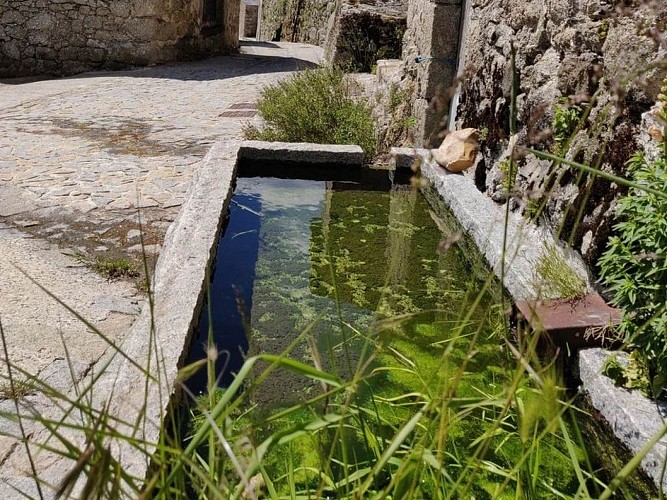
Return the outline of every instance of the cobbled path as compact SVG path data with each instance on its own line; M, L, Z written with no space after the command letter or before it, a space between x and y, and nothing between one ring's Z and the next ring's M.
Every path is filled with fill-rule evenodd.
M302 44L254 43L243 48L243 54L186 64L164 66L125 72L90 74L75 78L18 85L0 85L0 216L33 233L89 251L105 251L112 247L125 246L138 250L126 233L136 225L137 213L141 213L154 243L158 243L183 201L197 163L215 141L242 137L242 126L249 121L249 117L221 117L229 108L251 110L262 88L295 70L310 66L321 57L319 49Z

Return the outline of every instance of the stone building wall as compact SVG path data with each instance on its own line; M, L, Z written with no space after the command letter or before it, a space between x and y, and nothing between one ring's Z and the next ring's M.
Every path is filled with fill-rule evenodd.
M66 75L97 68L117 68L130 65L144 65L231 51L238 44L238 18L240 6L239 0L100 0L0 0L0 77L21 76L39 74Z
M568 159L600 167L605 171L624 176L625 162L638 149L642 114L653 105L666 72L667 52L666 40L667 12L661 2L590 0L471 0L468 28L465 38L465 64L471 72L463 80L457 114L457 127L475 127L483 131L482 158L473 174L478 187L500 203L509 197L514 210L528 214L542 203L546 206L539 223L545 224L580 251L589 264L595 264L607 241L616 203L623 190L609 181L581 176L577 170L529 155L519 158L516 182L510 193L502 184L507 184L507 157L510 140L510 118L512 81L511 45L516 49L517 136L511 142L565 155ZM584 116L581 130L575 134L578 119L572 123L567 135L574 134L572 142L557 141L554 135L556 122L563 119L571 104L578 104L577 118Z
M413 132L416 145L438 146L442 139L440 133L448 117L451 94L450 90L456 80L460 35L460 31L463 21L463 0L411 0L408 5L407 18L407 29L404 36L402 57L406 76L404 87L412 89L413 113L416 124Z
M369 72L377 59L386 59L400 56L402 39L406 24L407 0L366 0L362 2L354 0L263 0L261 9L260 36L262 40L303 42L318 45L325 49L325 57L328 62L335 63L354 71L365 71Z
M308 43L321 46L325 45L328 33L331 31L340 8L341 0L263 0L261 6L261 17L259 39L271 41L287 41Z

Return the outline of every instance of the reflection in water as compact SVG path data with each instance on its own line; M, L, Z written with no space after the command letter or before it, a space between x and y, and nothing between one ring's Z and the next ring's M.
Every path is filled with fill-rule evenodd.
M428 204L418 192L407 186L394 186L390 192L366 190L362 184L266 178L239 178L230 209L230 220L219 245L211 285L211 314L215 343L220 353L216 368L222 386L228 386L246 354L267 353L280 354L291 348L291 357L313 365L315 358L323 369L335 371L343 376L355 368L358 355L353 342L343 349L343 340L355 335L344 323L363 329L377 316L387 317L451 306L453 275L466 276L465 262L454 252L438 255L437 247L442 235L430 216ZM278 370L253 393L253 400L271 405L292 402L313 390L311 383ZM208 333L208 308L204 308L198 333L189 360L202 359ZM204 370L189 384L194 391L201 392L207 387ZM310 340L296 341L307 328Z
M377 456L369 442L392 438L425 400L443 398L443 403L478 401L481 395L495 403L457 415L458 406L441 413L453 419L447 422L448 440L443 449L448 472L458 474L457 456L475 448L486 434L491 439L485 459L491 464L515 464L524 444L510 422L507 431L491 433L496 402L500 401L514 362L501 352L495 326L505 324L498 306L501 288L495 283L492 298L475 277L475 255L464 256L457 242L444 252L437 251L447 227L440 211L432 209L420 193L405 186L394 186L386 193L351 183L240 177L230 209L230 220L219 245L211 286L211 314L217 349L228 353L216 365L222 387L229 385L245 356L261 353L282 354L345 378L356 371L364 345L371 345L372 361L364 365L363 380L346 393L358 408L369 410L368 432L310 434L271 449L264 458L265 469L275 478L288 477L285 455L305 470L319 471L321 450L331 450L332 477L340 479L376 464ZM249 403L258 403L258 409L239 416L238 429L250 427L255 446L278 429L292 429L294 424L311 420L319 402L279 418L274 408L320 396L323 387L305 378L277 369L259 384L246 386ZM563 441L555 434L540 441L540 473L547 471L557 488L567 491L574 478ZM475 497L487 498L506 478L489 470L474 481ZM206 308L190 361L201 359L208 332ZM434 483L421 482L425 498L439 498L441 492ZM195 393L206 389L204 373L190 384ZM336 396L327 395L327 408L335 412ZM302 485L309 484L310 472L300 475ZM340 466L353 456L355 467ZM257 364L255 377L267 367ZM485 279L489 270L480 268ZM267 426L266 416L275 418Z

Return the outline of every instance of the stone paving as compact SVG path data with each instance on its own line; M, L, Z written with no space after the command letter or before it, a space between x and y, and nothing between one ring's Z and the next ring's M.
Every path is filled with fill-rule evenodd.
M46 376L64 390L86 374L108 346L35 285L30 276L77 309L116 342L120 342L140 310L144 297L132 283L106 280L86 267L84 263L99 256L141 255L140 228L148 253L158 253L165 233L185 199L190 182L199 162L214 142L241 138L243 125L258 118L250 118L261 89L298 70L313 66L322 59L321 49L307 45L245 41L240 55L119 72L93 73L66 79L37 81L29 83L0 82L0 316L11 360L31 373ZM0 438L0 477L19 476L27 471L6 468L22 450L12 439ZM0 380L0 413L14 404L3 393L7 380ZM16 424L0 419L0 432L11 432ZM70 375L65 356L71 357L75 373ZM8 370L5 362L0 363L2 377Z

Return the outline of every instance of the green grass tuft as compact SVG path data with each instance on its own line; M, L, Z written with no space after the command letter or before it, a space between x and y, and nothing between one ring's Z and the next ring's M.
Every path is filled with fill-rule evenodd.
M560 298L576 300L585 296L587 288L585 281L580 278L571 268L559 251L555 245L546 245L545 250L538 263L537 270L540 288L542 292Z

